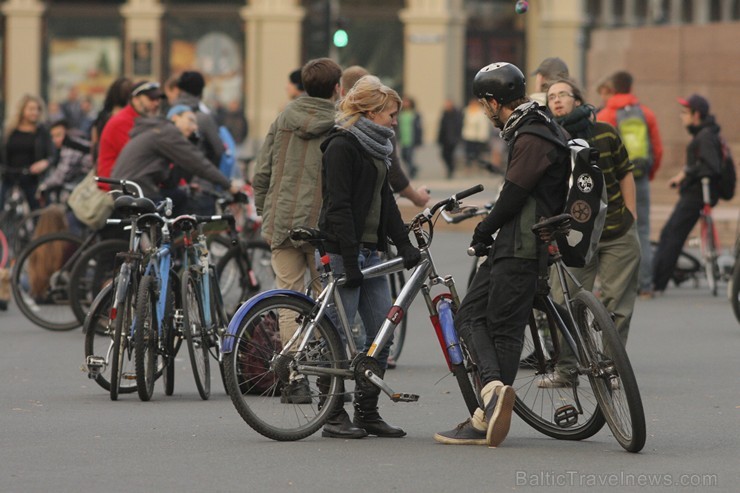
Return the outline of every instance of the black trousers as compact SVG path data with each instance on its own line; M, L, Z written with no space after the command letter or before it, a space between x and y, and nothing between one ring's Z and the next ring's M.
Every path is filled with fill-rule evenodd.
M538 275L538 262L534 260L511 258L494 259L489 257L479 268L455 317L455 323L460 335L466 343L479 369L482 386L494 380L499 380L508 385L513 384L518 369L522 348L524 331L533 307Z
M664 291L671 277L680 253L687 238L700 216L703 205L703 201L694 197L681 196L672 213L661 232L657 249L653 258L653 286L656 291Z

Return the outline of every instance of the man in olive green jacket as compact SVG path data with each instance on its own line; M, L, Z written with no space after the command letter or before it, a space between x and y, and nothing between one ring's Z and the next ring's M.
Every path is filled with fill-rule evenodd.
M273 123L257 157L253 183L257 212L263 216L262 234L272 247L272 265L276 275L276 287L301 291L304 287L304 277L308 268L312 278L317 276L313 246L290 240L289 233L291 228L302 226L317 227L322 202L321 181L322 155L320 146L335 124L335 103L339 96L339 83L342 72L340 67L327 57L308 61L302 69L301 75L306 94L290 102ZM291 334L280 334L284 344Z

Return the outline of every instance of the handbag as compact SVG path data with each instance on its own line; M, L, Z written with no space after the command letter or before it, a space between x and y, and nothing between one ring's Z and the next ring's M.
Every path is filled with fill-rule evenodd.
M94 230L100 229L105 225L105 221L111 216L114 206L114 201L112 196L99 188L95 179L96 170L92 170L86 176L73 190L68 200L68 204L78 220Z

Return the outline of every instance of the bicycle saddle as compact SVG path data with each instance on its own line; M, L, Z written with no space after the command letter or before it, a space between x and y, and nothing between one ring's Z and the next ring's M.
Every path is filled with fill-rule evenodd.
M570 230L570 225L572 217L570 214L566 213L544 219L532 226L532 231L540 237L543 241L551 241L553 237L567 234Z
M153 201L145 197L136 198L129 195L124 195L116 198L114 202L114 209L121 214L126 216L129 215L135 215L148 213L152 213L156 211L156 207Z

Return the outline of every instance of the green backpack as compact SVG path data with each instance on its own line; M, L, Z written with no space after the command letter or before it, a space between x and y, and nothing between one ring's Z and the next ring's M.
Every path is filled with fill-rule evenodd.
M645 175L649 174L653 164L653 157L648 125L643 112L639 105L629 105L621 108L617 112L617 128L630 160L634 164L633 174L635 178L640 178Z

